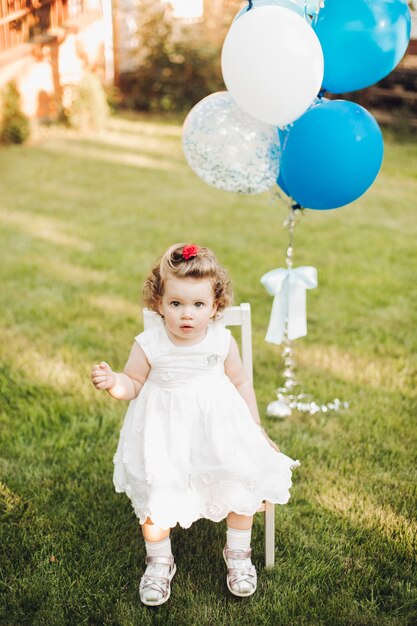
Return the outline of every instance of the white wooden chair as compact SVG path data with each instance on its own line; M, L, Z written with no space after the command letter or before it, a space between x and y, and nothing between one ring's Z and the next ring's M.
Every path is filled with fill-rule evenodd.
M241 350L243 366L251 383L253 383L252 341L251 322L251 311L249 303L243 303L238 306L233 306L224 310L219 321L226 326L241 326ZM264 537L265 563L265 567L273 567L274 563L275 549L275 505L265 500L257 512L264 512L264 526L265 532ZM149 310L143 309L144 329L146 330L156 323L159 318L157 314Z

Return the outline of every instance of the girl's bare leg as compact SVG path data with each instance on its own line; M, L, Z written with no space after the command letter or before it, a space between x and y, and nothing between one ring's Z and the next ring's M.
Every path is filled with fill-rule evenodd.
M141 525L142 533L145 540L149 542L158 542L164 540L170 536L170 529L164 530L159 527L154 525L148 517L144 524Z
M234 529L241 530L248 530L252 528L253 520L253 516L239 515L233 512L230 512L227 517L227 526Z

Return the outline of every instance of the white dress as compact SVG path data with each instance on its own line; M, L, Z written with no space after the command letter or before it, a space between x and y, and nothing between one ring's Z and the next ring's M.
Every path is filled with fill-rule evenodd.
M176 346L168 338L163 322L137 336L136 340L145 353L151 366L149 375L139 395L131 401L125 418L114 460L114 484L117 492L126 492L142 525L148 516L156 525L166 529L179 524L186 529L199 518L206 518L217 522L225 518L230 511L253 516L263 500L284 505L290 499L291 471L299 463L272 448L253 419L245 402L224 371L224 362L229 351L230 331L218 322L209 325L205 339L193 346Z

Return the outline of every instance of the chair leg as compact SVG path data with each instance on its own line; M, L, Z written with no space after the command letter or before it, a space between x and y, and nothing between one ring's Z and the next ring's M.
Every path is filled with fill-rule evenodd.
M265 567L270 568L274 566L275 558L275 505L267 501L265 503L265 523L264 527L265 537Z

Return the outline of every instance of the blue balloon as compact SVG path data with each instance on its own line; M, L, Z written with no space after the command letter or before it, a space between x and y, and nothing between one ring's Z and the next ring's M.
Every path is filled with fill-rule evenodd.
M287 187L284 179L283 178L282 172L280 169L280 172L276 182L277 182L277 184L280 188L287 196L291 196L291 195Z
M289 130L284 142L282 149L280 174L288 190L290 196L303 207L320 210L338 208L356 200L371 186L381 167L383 156L383 140L381 131L375 119L366 109L355 103L342 100L327 100L317 104L299 118Z
M277 180L277 184L285 194L289 196L291 195L288 189L282 174L282 170L280 167L279 174ZM284 149L286 136L287 136L288 132L287 130L278 128L278 132L280 143L281 153Z
M411 19L407 0L336 0L326 0L324 8L319 11L317 23L313 26L322 46L324 55L324 74L323 85L326 90L335 93L343 93L364 88L377 82L389 74L401 60L407 48L411 31Z
M252 10L262 6L271 6L273 5L288 8L299 14L300 16L304 16L304 1L296 0L253 0L252 5ZM234 21L236 20L248 11L249 5L242 8L237 14L234 19Z

